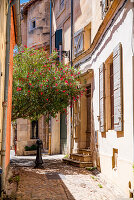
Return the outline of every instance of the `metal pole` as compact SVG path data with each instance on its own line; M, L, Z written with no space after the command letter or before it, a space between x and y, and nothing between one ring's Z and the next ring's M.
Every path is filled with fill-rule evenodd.
M73 58L73 0L71 0L71 68L73 64L72 60ZM71 114L70 112L71 118L71 127L70 128L71 130L70 133L71 131L70 136L70 153L72 153L72 142L73 128L73 104L71 100Z
M73 0L71 0L71 67L73 65L72 61L73 57Z
M52 0L50 0L50 55L52 52Z

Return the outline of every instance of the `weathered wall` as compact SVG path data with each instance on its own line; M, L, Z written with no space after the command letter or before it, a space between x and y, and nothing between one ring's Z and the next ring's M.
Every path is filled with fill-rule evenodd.
M47 0L41 0L43 1L38 1L32 4L27 10L23 16L22 25L22 41L23 45L27 45L28 47L37 46L47 46L48 48L50 37L49 39L50 27L50 16L49 12L50 8L50 2ZM33 19L37 20L36 21L36 27L34 30L30 30L30 21Z
M64 3L64 7L61 9L60 10L59 1L55 1L54 6L52 11L53 15L52 14L53 19L52 30L52 48L55 49L55 31L59 29L62 29L62 48L65 52L66 51L70 50L71 46L71 26L70 28L71 20L70 18L71 14L71 1L67 0L65 0ZM52 126L51 130L52 134L52 143L51 145L52 149L52 153L60 153L60 115L58 115L58 122L57 119L52 119ZM70 145L70 122L69 124L70 118L70 113L67 117L67 122L68 120L67 127L67 152L65 153L69 153ZM67 58L63 58L63 63L68 63L69 61L69 59ZM68 108L68 114L70 110Z
M22 119L17 119L17 149L16 153L19 157L19 155L23 155L24 154L25 146L32 146L30 145L35 144L37 139L30 139L31 135L31 124L29 120L25 119L20 118Z
M0 5L0 20L1 18L0 23L0 151L1 149L2 132L3 115L3 110L2 103L4 100L4 85L5 69L5 64L6 48L6 24L7 14L6 16L7 8L7 0L5 1L6 0L1 0Z
M10 43L10 60L9 71L9 75L8 92L8 99L7 116L7 120L6 137L6 168L9 164L10 160L10 146L11 130L11 121L12 105L12 88L13 72L13 51L15 44L15 35L13 14L12 9L11 12L11 26Z

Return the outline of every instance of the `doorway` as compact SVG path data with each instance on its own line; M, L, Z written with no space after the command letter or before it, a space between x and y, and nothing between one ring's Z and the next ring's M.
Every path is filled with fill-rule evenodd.
M60 115L60 153L62 154L66 154L67 152L67 117L65 113L61 114Z

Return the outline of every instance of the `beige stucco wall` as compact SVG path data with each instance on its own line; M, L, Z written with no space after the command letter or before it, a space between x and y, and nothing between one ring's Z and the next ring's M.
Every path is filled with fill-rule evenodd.
M56 119L52 118L51 123L51 154L59 154L60 152L60 114L58 114Z
M133 167L132 169L134 152L133 151L133 136L134 138L133 131L134 133L133 126L133 92L132 94L133 89L132 68L133 70L132 57L133 55L132 48L133 24L133 13L132 9L133 3L128 2L125 7L121 12L112 25L104 37L98 48L94 53L90 59L82 64L81 63L80 70L85 71L88 69L94 69L94 80L93 105L94 127L94 131L98 131L98 151L100 159L100 167L101 171L106 177L110 179L121 188L121 190L125 193L127 198L129 195L129 186L128 188L129 180L133 185ZM124 128L124 132L120 137L117 132L113 130L109 130L104 137L99 131L99 123L98 119L99 113L99 68L102 63L105 62L108 57L112 54L113 50L118 44L120 41L123 49L123 96ZM112 169L112 164L113 148L118 149L117 170ZM79 61L80 63L86 59L84 58ZM123 36L125 32L125 37Z
M27 12L24 12L22 23L21 28L22 26L22 43L23 45L27 45L28 47L37 46L47 46L48 48L50 39L49 35L50 33L50 16L49 12L50 8L50 4L49 0L44 0L42 1L38 1L32 4L27 10ZM33 19L37 20L36 21L36 27L34 30L30 31L30 21Z
M2 132L3 115L3 110L2 103L4 100L4 85L5 69L5 64L6 48L6 24L7 14L6 16L7 12L8 4L7 5L8 1L6 0L1 0L0 5L0 20L1 18L0 23L0 66L2 74L0 74L0 150L1 148Z
M17 155L22 155L24 154L24 150L25 146L31 146L31 145L36 143L37 139L31 139L31 130L32 132L31 122L30 120L19 118L21 119L17 119ZM48 139L47 127L46 123L45 118L43 115L38 121L38 137L42 140L43 144L43 149L48 149L48 143L47 145Z

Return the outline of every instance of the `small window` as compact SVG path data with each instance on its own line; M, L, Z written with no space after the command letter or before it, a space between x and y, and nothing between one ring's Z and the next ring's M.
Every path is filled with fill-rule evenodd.
M64 7L64 0L60 0L60 9L61 11Z
M102 18L103 20L105 16L112 3L113 0L102 0L100 1L100 5L102 8Z
M36 120L37 121L32 121L32 128L31 135L31 139L37 139L38 137L38 121Z
M117 165L118 153L118 149L113 149L112 163L112 169L117 169Z
M33 18L30 22L30 31L34 30L36 27L36 20L34 19Z
M85 30L81 29L75 33L74 34L74 56L76 57L81 53L83 52L84 48L84 31Z

